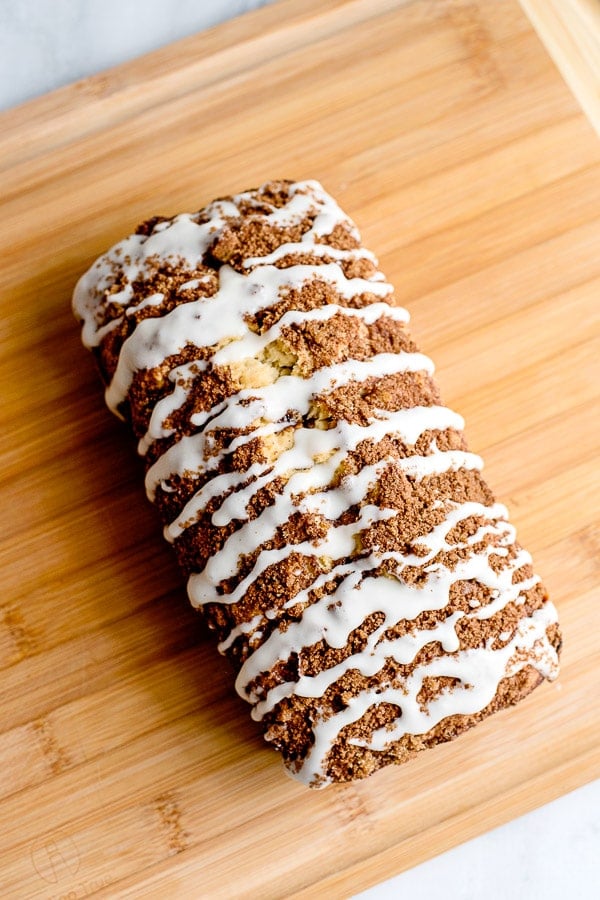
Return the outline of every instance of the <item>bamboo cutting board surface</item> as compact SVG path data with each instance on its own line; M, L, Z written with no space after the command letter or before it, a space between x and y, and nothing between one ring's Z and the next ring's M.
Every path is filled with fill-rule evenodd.
M510 0L420 0L416 2L291 0L255 13L7 113L2 117L2 445L2 592L0 598L0 892L3 898L112 897L345 897L582 784L599 773L597 697L598 571L598 335L600 156L597 139L517 5ZM356 785L311 792L287 778L232 689L233 676L186 599L183 583L154 513L143 496L142 471L124 427L104 409L99 382L70 311L70 294L76 278L98 254L152 214L196 209L216 196L256 185L272 177L319 178L357 222L413 318L414 335L436 362L445 401L465 416L471 447L486 458L488 479L505 502L560 611L565 641L561 679L454 742Z

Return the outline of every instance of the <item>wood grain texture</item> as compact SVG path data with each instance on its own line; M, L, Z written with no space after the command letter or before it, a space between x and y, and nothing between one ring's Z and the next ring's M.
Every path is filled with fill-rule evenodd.
M589 700L598 694L599 567L598 490L600 155L596 137L514 0L420 0L404 4L383 0L287 0L2 115L1 193L3 197L0 344L2 499L0 629L0 880L2 897L344 897L574 788L600 773L598 716ZM69 309L74 280L97 255L150 215L195 209L220 194L250 187L272 177L318 178L356 221L412 315L414 335L435 361L446 402L465 416L471 447L485 456L487 477L504 500L559 609L565 640L561 678L453 743L359 784L312 792L287 779L233 690L231 673L186 600L183 583L142 487L142 471L125 428L104 409L100 386Z
M521 4L566 81L577 98L593 126L600 136L600 3L596 0L520 0Z

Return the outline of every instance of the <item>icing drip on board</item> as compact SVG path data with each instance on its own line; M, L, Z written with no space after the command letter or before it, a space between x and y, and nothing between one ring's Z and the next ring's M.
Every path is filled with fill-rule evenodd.
M557 674L557 656L546 632L558 617L548 601L476 647L461 645L460 630L465 623L491 623L509 607L523 610L539 577L519 571L531 565L530 555L518 546L504 506L437 495L430 508L437 514L412 543L390 550L364 540L377 528L402 517L402 511L377 500L377 489L392 477L403 479L414 490L452 472L471 474L483 468L481 458L463 449L439 447L437 436L463 430L462 417L437 404L372 409L360 422L339 417L322 423L314 409L317 400L390 377L433 374L433 362L419 352L373 352L369 358L316 365L309 374L270 364L287 333L336 321L365 329L387 320L402 328L409 318L407 311L388 302L392 292L372 253L360 247L356 227L316 181L288 184L285 202L274 205L253 190L211 204L202 211L155 223L149 234L136 234L115 245L79 280L73 300L87 346L97 348L127 321L135 323L125 335L105 398L116 414L126 411L136 378L160 370L163 386L150 411L137 451L148 458L145 487L151 501L173 497L164 536L177 546L201 519L226 532L218 547L188 578L191 604L232 611L231 626L218 647L223 653L244 647L236 684L239 695L252 704L253 719L269 721L281 704L297 698L322 699L352 672L366 682L376 676L378 688L358 687L339 710L324 702L311 711L312 744L302 758L288 765L294 776L315 787L328 782L328 758L339 741L380 754L404 736L425 734L447 717L479 713L493 700L501 681L532 665L546 679ZM263 227L283 230L279 245L260 254L215 264L214 246L254 209ZM239 608L265 574L286 564L292 555L318 564L311 582L290 589L285 601L265 597L262 608L240 618ZM204 379L243 370L255 372L257 364L264 380L235 388L207 409L189 402ZM337 299L306 308L286 308L262 330L251 323L286 299L317 283ZM176 266L189 275L177 290L198 295L164 309L165 294L150 287L157 266ZM362 738L343 735L380 703L398 708L396 720ZM385 453L348 474L348 460L367 444L375 447L390 437L402 442L403 453ZM321 522L321 536L290 541L279 538L294 517ZM343 655L315 672L304 672L302 660L309 647L320 644ZM451 610L452 593L469 582L487 590L487 599ZM432 678L451 680L452 686L424 703L422 688ZM379 617L357 651L345 653L354 632L375 616ZM331 246L328 239L341 228L350 247ZM418 654L433 644L440 650L423 664ZM276 448L262 457L248 451L257 444ZM255 504L274 484L271 501L256 510ZM365 264L366 277L348 277L345 273ZM182 481L194 486L178 499ZM186 431L180 434L174 423L184 418ZM191 348L196 359L180 361ZM137 284L149 285L140 298ZM297 239L289 239L289 230L299 230ZM392 675L407 666L409 675ZM428 627L416 625L425 615Z

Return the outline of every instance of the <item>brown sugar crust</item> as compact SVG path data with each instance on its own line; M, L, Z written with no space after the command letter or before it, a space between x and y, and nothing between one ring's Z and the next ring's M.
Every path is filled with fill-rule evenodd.
M150 320L163 319L186 305L201 317L204 304L219 298L224 271L256 280L267 296L270 283L282 284L267 302L249 303L242 322L256 349L249 356L218 356L233 338L206 344L190 336L169 344L160 358L147 346L148 365L135 365L113 407L129 421L143 449L151 499L156 503L184 574L205 587L189 591L238 672L238 692L251 703L268 739L282 754L290 769L313 786L365 777L384 765L406 761L420 750L451 739L494 712L517 703L546 677L553 677L561 638L546 593L467 448L460 421L443 409L439 390L371 254L363 250L355 226L316 184L273 181L253 191L221 199L187 218L155 216L95 264L75 301L109 391L122 376L123 362ZM451 698L468 689L453 664L465 658L464 679L472 678L470 661L479 652L507 660L492 696L476 712L452 714ZM340 642L336 615L355 615L343 600L350 580L358 573L356 603L375 597ZM309 433L315 436L312 466L328 473L325 483L306 487L307 464L297 450ZM290 401L271 417L271 400L244 419L243 410L275 390L288 379ZM413 412L425 423L411 435L400 428L375 429L378 420L408 422ZM393 585L411 602L391 615L386 592ZM423 600L437 576L448 588L445 602ZM161 240L181 227L187 236L179 249L165 252ZM319 767L311 762L322 735L338 720ZM322 608L323 633L308 628L303 643L294 636ZM297 387L321 378L305 406L297 402ZM410 707L422 730L398 730ZM201 236L199 252L188 254L189 232ZM437 719L429 713L448 702L448 713ZM365 661L379 653L380 665L374 672ZM353 535L349 543L331 541L337 533ZM534 640L526 629L539 619ZM305 696L303 685L322 685ZM362 493L355 488L372 471ZM362 712L344 724L354 706ZM156 428L157 409L165 409Z
M420 751L454 739L458 735L468 730L492 714L506 708L514 705L524 698L542 682L543 678L535 668L530 666L515 675L500 682L494 699L479 713L472 715L458 715L447 717L425 734L417 735L408 735L395 742L383 753L375 753L364 748L354 746L347 741L351 734L350 728L344 736L345 740L338 742L328 761L327 768L327 776L335 781L347 781L366 777L385 765L407 762ZM376 723L371 721L362 722L362 727L368 733ZM434 693L438 690L436 686L427 685L427 689Z

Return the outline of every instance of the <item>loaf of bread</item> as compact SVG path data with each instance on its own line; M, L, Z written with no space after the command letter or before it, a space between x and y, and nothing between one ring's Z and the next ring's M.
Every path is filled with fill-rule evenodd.
M560 636L555 610L501 506L481 477L482 459L467 450L461 416L442 405L429 359L419 352L407 328L408 313L397 305L372 253L362 247L356 227L316 181L280 181L215 201L197 213L151 219L97 260L74 289L74 311L83 324L83 341L96 355L110 408L131 424L146 464L146 490L159 510L187 581L191 603L202 610L237 672L236 688L293 775L312 787L362 778L386 764L404 762L418 751L453 738L490 714L520 700L543 680L557 676Z

